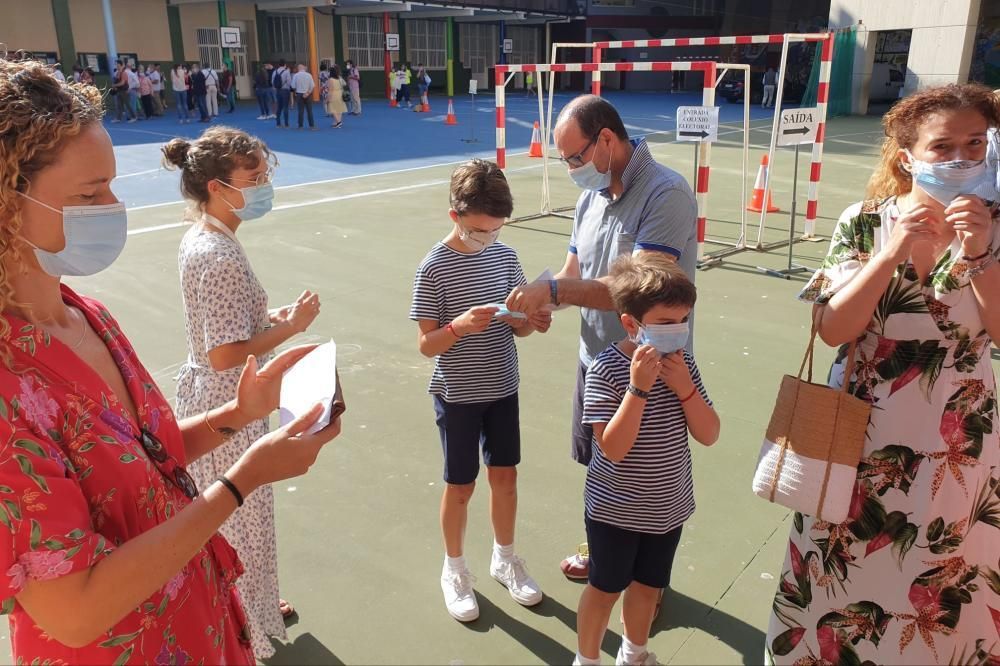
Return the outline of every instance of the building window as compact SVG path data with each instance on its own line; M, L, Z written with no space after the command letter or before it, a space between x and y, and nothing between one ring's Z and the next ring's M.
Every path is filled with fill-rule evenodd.
M471 70L472 78L476 79L480 88L490 87L487 78L489 69L498 62L499 54L499 46L496 26L491 24L469 23L462 23L459 27L459 39L461 50L461 61L463 65Z
M444 21L422 20L406 20L406 42L410 63L415 66L420 63L431 69L442 69L446 67L446 29L448 24Z
M222 61L222 55L220 43L220 34L218 28L197 28L197 38L200 63L207 65L216 70L221 69Z
M385 32L383 28L383 18L374 16L346 16L346 22L348 57L359 69L384 69L385 41ZM395 17L390 22L390 32L398 33L398 21ZM391 51L390 56L395 63L399 57L399 51Z
M301 16L281 15L267 15L266 30L270 54L274 60L283 59L291 63L308 60L308 41L306 30L305 17Z
M512 51L508 56L508 62L512 64L533 64L543 62L539 58L538 50L540 29L532 27L521 27L507 26L505 33L507 38L512 40Z

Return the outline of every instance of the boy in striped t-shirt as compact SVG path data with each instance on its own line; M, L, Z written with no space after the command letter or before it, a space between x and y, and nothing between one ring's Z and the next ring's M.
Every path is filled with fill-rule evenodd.
M696 289L676 263L658 253L619 257L611 268L610 292L628 337L599 353L586 373L583 421L593 426L593 452L585 484L585 517L590 559L589 577L578 606L578 652L574 664L599 664L599 649L614 605L623 591L624 636L615 664L655 664L655 655L647 650L649 632L660 593L669 583L670 571L684 521L692 515L695 509L688 434L707 447L716 442L721 425L703 386L693 356L684 350L688 335L688 319L696 299Z
M513 338L548 329L550 312L528 319L503 312L499 305L513 289L526 283L516 251L496 240L514 206L506 178L496 164L476 159L459 166L451 177L450 200L451 232L431 249L416 271L410 316L419 325L419 350L427 357L438 357L430 383L443 450L445 487L439 516L446 550L441 582L447 610L458 621L469 622L480 616L471 577L462 552L468 505L479 470L479 449L481 445L491 491L491 515L495 539L490 574L507 587L514 600L528 607L540 602L544 596L513 549L516 508L516 466L520 461L517 351Z

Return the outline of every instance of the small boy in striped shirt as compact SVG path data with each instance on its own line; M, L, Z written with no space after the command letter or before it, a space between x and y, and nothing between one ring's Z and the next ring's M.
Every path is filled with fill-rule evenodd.
M689 331L688 320L696 299L695 287L673 260L656 252L618 258L611 268L610 293L628 337L598 354L586 374L583 421L593 425L593 452L585 484L585 517L590 559L589 577L578 606L578 651L574 664L600 664L600 646L614 605L623 591L624 633L616 664L656 664L656 657L647 650L649 631L662 590L669 584L670 571L683 524L695 511L688 433L705 446L716 443L721 425L704 388L694 359L685 349Z
M513 550L517 498L516 482L520 451L517 352L514 337L525 337L535 330L546 331L552 315L545 312L530 318L504 311L500 305L513 289L526 283L516 251L496 240L514 206L506 177L496 164L476 159L459 166L452 175L450 193L452 230L430 250L417 269L409 317L419 324L419 349L425 356L437 358L430 385L444 456L444 491L439 515L446 551L441 581L447 611L457 620L467 622L477 619L480 613L473 588L474 579L467 566L463 553L467 509L479 470L479 450L481 446L491 491L490 505L495 540L490 575L507 587L514 601L529 607L540 603L544 595Z

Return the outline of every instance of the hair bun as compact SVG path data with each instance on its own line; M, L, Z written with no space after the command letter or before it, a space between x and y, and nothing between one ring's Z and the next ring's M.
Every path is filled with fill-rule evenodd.
M162 149L164 160L167 165L171 165L177 168L183 168L186 166L192 145L188 140L180 138L176 138L169 141Z

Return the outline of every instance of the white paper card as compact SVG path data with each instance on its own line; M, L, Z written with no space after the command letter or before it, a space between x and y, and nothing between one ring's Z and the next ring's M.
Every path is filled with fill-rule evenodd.
M317 423L307 430L307 434L313 434L329 424L335 396L337 391L336 354L336 343L332 340L319 346L303 358L284 374L280 394L279 423L283 427L311 409L317 403L323 403L323 411Z
M508 310L504 304L500 303L492 303L485 306L486 307L495 307L498 311L494 314L494 318L506 317L510 317L514 319L527 319L527 315L521 312L513 311Z

